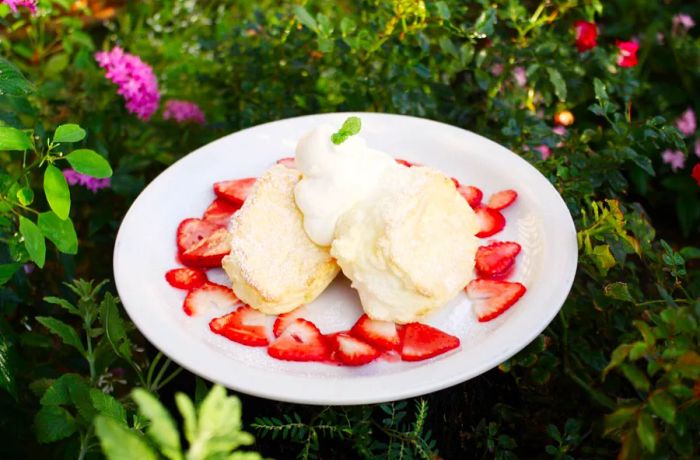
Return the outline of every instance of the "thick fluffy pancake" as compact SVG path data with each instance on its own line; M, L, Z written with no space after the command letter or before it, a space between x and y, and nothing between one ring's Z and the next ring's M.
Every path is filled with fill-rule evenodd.
M231 253L223 259L222 265L232 282L235 294L244 302L256 309L268 314L281 314L312 301L322 292L338 273L339 269L328 250L313 243L303 229L303 217L295 204L294 188L302 175L296 170L277 164L262 175L253 187L243 206L232 218L230 229L231 237Z
M389 182L382 184L374 195L358 203L341 217L336 228L331 253L337 260L345 275L352 280L352 285L359 293L363 308L370 318L402 323L412 322L453 298L471 279L478 240L474 235L478 230L476 216L463 197L457 192L452 180L432 169L421 167L401 168L400 173L385 176Z

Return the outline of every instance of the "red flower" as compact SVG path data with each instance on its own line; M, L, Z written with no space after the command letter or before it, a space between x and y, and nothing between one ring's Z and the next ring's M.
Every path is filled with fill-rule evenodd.
M639 44L635 41L618 41L616 44L619 49L619 52L617 64L622 67L632 67L636 66L638 62L637 53L639 48Z
M692 178L696 180L698 184L699 187L700 185L700 162L693 167L691 174Z
M580 20L575 22L576 44L579 52L583 52L594 48L597 44L596 40L598 33L597 27L595 23Z

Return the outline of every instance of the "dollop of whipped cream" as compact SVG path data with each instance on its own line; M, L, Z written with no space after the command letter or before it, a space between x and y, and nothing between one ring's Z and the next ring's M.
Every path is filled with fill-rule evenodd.
M333 240L335 229L339 218L357 203L372 194L385 174L394 168L400 167L390 155L370 148L361 136L351 136L339 145L332 143L331 136L336 130L329 125L321 125L306 133L299 141L296 148L296 167L303 173L303 179L295 186L295 197L297 205L304 216L304 229L312 241L321 246L329 246Z

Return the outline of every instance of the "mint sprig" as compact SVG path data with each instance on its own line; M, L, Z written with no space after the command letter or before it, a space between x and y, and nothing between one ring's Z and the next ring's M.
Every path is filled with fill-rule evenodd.
M334 144L338 145L344 142L349 136L355 135L359 133L361 128L361 122L360 118L352 116L348 118L343 124L338 132L331 135L331 140Z

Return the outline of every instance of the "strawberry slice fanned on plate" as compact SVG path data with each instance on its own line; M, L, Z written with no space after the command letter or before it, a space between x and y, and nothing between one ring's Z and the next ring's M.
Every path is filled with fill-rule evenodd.
M513 305L525 294L526 290L525 286L520 283L495 280L477 279L471 281L466 288L467 293L472 302L477 317L480 322L485 322L493 319L499 316Z
M250 346L268 346L268 340L265 325L265 315L253 309L247 305L243 305L233 312L221 317L212 320L209 324L211 331L239 343Z
M316 326L309 321L299 318L297 318L285 328L281 335L268 347L267 351L270 356L277 359L289 361L323 361L329 358L330 354L330 349L324 337Z
M214 193L220 198L227 200L235 205L242 205L247 197L250 190L256 181L256 178L245 178L243 179L239 179L216 182L213 187Z
M402 331L403 340L400 352L401 358L405 361L420 361L440 355L460 346L460 339L448 334L440 330L422 323L410 323L405 325Z

